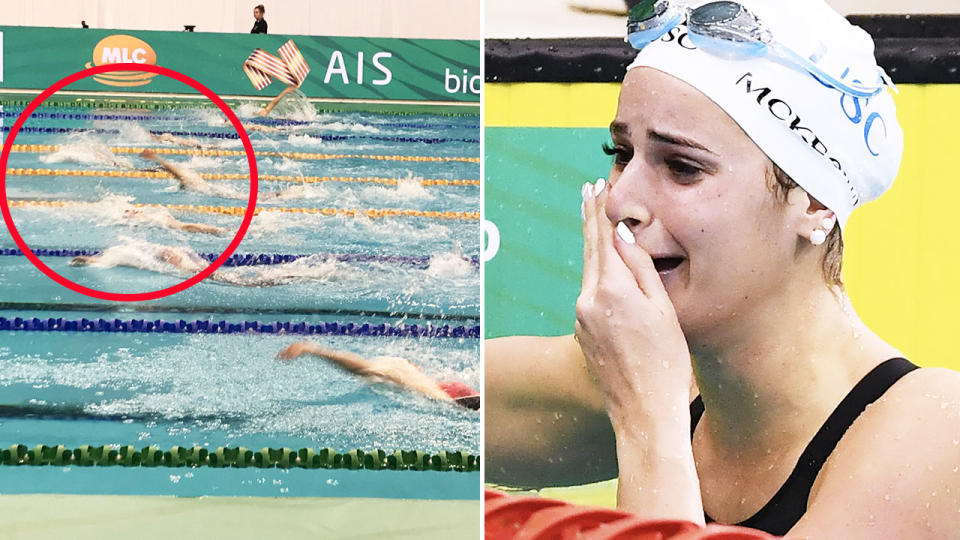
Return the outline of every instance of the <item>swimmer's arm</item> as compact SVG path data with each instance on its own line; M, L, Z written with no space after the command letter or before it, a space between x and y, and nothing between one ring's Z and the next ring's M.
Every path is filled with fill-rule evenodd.
M346 370L359 375L367 376L373 363L359 355L345 351L323 347L315 343L304 341L293 343L278 353L278 358L287 362L301 356L308 355L320 357L332 362Z
M220 235L226 234L226 229L218 226L198 223L187 223L178 221L171 227L187 232Z
M139 155L156 163L179 180L181 188L185 188L195 183L181 167L173 163L163 159L158 156L152 150L145 150Z
M617 473L614 433L604 409L603 397L589 375L580 348L571 335L556 337L537 337L517 336L491 339L484 342L485 374L485 468L488 481L512 486L537 487L579 484L613 478Z
M866 409L843 437L819 475L809 498L806 514L789 533L789 537L864 539L889 538L955 538L960 527L960 386L960 373L951 370L929 368L908 374L877 401Z
M288 86L279 94L266 106L261 110L255 113L260 116L264 116L268 115L279 102L288 94L298 88L294 86Z

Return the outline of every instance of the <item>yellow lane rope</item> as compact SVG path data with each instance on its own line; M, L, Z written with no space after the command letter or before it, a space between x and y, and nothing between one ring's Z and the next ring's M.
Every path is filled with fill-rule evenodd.
M5 173L9 176L66 176L99 177L150 178L173 178L169 173L157 171L119 170L79 170L35 168L8 168ZM303 176L260 174L257 179L264 181L307 183L338 182L371 183L387 185L396 185L404 179L376 177ZM475 179L423 179L418 182L423 186L459 186L463 185L480 186L480 181ZM199 173L200 177L207 180L247 180L250 175L230 173Z
M264 207L258 207L255 211L255 215L264 212L315 214L330 216L341 215L353 217L358 216L365 216L371 218L394 217L419 217L439 219L480 220L480 212L427 211L403 209L355 209L331 208ZM198 213L233 215L243 215L246 207L234 206L220 206L135 203L131 206L138 208L164 208L170 210ZM72 201L14 200L8 202L10 208L33 207L59 208L70 207L76 207L94 204L88 202Z
M475 157L404 156L398 155L360 154L330 154L295 152L280 152L268 151L255 153L259 157L284 157L292 159L311 160L346 159L365 159L395 161L426 162L462 162L479 163L481 158ZM216 157L245 156L246 152L237 150L226 150L175 148L116 147L110 147L111 152L125 154L138 154L146 150L151 150L157 154L178 155L212 156ZM54 152L60 149L59 145L15 145L11 146L11 152L30 152L37 153Z

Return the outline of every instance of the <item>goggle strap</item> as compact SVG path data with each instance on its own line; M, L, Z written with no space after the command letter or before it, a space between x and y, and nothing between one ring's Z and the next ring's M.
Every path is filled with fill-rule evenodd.
M859 98L867 98L875 96L881 92L883 86L875 87L870 87L853 82L844 82L833 77L821 69L808 59L797 54L788 47L780 47L777 49L786 53L790 59L808 71L809 73L838 90Z

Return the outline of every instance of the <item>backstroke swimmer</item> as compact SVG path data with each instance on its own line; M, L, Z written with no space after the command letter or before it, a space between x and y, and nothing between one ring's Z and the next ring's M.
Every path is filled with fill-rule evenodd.
M875 62L872 39L820 0L749 0L700 3L694 8L664 0L639 4L628 33L638 55L625 74L606 152L614 157L609 179L583 185L583 274L574 335L558 337L508 337L485 342L485 467L487 481L530 487L577 484L618 477L618 506L644 517L744 525L791 538L956 538L960 519L960 373L940 368L918 368L864 324L843 289L841 271L844 227L852 210L888 190L898 172L904 142L886 77ZM764 36L768 55L758 54L757 35Z
M451 381L441 382L426 374L417 366L405 358L390 356L375 357L368 359L351 352L323 347L315 343L307 341L300 341L286 347L278 353L278 359L287 362L302 356L315 356L326 360L351 373L356 374L369 380L386 382L421 394L436 400L455 403L460 406L476 410L480 408L480 397L478 392L462 382Z

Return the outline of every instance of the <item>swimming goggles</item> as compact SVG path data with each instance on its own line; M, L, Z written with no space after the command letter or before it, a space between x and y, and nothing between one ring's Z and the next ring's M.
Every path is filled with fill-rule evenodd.
M639 49L658 39L681 23L686 16L688 37L696 47L726 58L756 58L771 54L788 63L809 73L822 83L857 98L867 98L878 95L890 81L882 69L878 68L877 80L871 83L864 83L858 80L844 81L849 69L837 78L816 63L825 54L825 47L821 46L810 58L802 56L785 45L773 39L772 33L759 18L738 2L726 0L709 2L695 7L688 7L671 0L644 0L630 9L627 27L628 40L634 48Z

